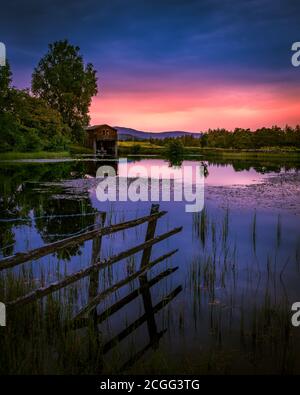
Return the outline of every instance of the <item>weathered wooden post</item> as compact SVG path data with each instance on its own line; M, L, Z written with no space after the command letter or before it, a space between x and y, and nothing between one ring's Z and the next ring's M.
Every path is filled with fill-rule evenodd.
M147 276L147 272L140 277L140 282L141 290L145 312L147 316L147 325L150 339L150 343L152 343L154 348L158 347L159 336L155 320L155 316L153 311L153 307L151 294ZM145 241L147 241L154 238L156 229L157 219L148 223L146 234ZM140 267L141 269L149 264L151 256L152 246L144 249L142 254L141 263ZM151 211L151 215L159 212L159 204L152 204Z
M157 217L155 220L148 222L148 224L146 234L145 241L147 241L153 238L154 238L156 229L157 219ZM152 246L149 247L144 249L143 251L140 268L142 268L148 264L150 260L152 248ZM150 216L159 212L159 205L157 204L152 204L151 209Z
M93 240L92 245L92 256L91 265L95 265L100 259L102 236L97 235ZM99 271L96 271L91 273L90 277L89 294L89 300L93 299L97 294L99 285ZM100 227L104 227L104 225L106 218L106 213L104 212L102 213L97 213L95 217L95 220L94 229L98 229Z
M91 337L89 337L89 350L90 360L94 362L95 367L100 371L102 370L103 362L101 359L101 353L99 347L101 343L100 340L100 334L98 330L97 319L97 305L88 314L90 321L89 333ZM93 299L97 295L99 286L99 270L93 271L90 276L89 293L89 301ZM100 259L102 236L97 235L92 242L92 252L91 265L95 265ZM95 220L94 229L103 228L106 218L106 213L105 212L101 213L97 213L95 216Z

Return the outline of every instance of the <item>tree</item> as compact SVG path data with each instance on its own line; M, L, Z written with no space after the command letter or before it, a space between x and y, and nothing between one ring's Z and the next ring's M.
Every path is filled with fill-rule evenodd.
M17 122L13 113L13 89L11 88L12 76L9 63L7 61L5 66L0 67L0 151L3 152L11 149L15 144L17 139L21 141L22 137L20 133Z
M180 166L183 160L184 152L184 147L180 139L170 139L167 144L164 153L167 158L168 159L171 166Z
M41 99L30 96L26 90L20 90L12 89L10 93L11 99L11 110L0 113L0 151L18 150L19 151L54 150L61 150L65 149L68 142L68 135L70 134L68 126L63 123L62 118L59 112L52 109Z
M139 144L134 144L131 149L131 153L135 155L137 155L141 153L141 145Z
M61 116L59 112L51 108L40 98L33 97L26 91L15 91L14 107L14 114L19 123L19 129L24 137L26 144L23 149L27 151L33 151L38 149L53 150L64 150L68 141L68 137L70 133L68 126L64 124Z
M88 64L84 66L83 59L79 52L79 47L69 44L67 40L55 42L49 45L49 51L40 61L38 65L34 70L32 77L32 91L34 95L42 99L53 109L57 110L61 114L63 121L72 129L72 139L78 141L82 140L83 134L83 128L88 124L90 119L88 113L92 97L98 93L96 72L92 64Z
M12 80L12 74L10 69L10 65L7 61L5 66L0 67L0 113L2 113L6 111L10 106L10 88Z
M5 66L0 68L0 152L15 150L20 151L31 151L43 149L48 150L60 150L65 149L69 139L70 131L68 126L64 124L61 114L54 109L50 108L48 104L42 99L31 96L28 90L19 90L11 86L12 78L12 74L8 62Z

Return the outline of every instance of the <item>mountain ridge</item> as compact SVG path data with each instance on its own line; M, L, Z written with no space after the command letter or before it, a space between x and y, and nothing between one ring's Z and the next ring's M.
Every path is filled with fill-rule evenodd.
M118 130L118 134L119 140L142 140L152 138L162 139L167 138L171 138L185 136L192 135L196 138L200 138L202 135L202 133L196 133L184 131L173 131L153 132L149 132L138 130L131 128L116 126L113 127Z

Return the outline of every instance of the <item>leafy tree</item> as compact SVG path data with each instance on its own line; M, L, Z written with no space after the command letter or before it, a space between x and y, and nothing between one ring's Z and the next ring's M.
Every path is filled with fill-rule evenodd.
M50 150L65 149L65 147L68 142L69 130L68 126L64 124L61 116L59 112L51 108L41 99L30 96L27 91L17 91L15 94L14 104L15 103L14 113L19 123L19 127L25 139L25 146L22 147L23 150L36 150L41 149Z
M16 144L16 140L23 140L19 130L18 124L12 110L13 110L13 89L11 88L12 76L9 63L7 61L5 66L0 67L0 151L2 152L10 150Z
M80 141L83 137L83 127L89 124L89 117L88 112L92 97L97 94L97 83L96 72L92 64L88 64L84 66L83 59L79 52L79 47L71 45L67 40L55 42L49 45L49 51L40 61L38 65L34 70L32 77L32 91L34 95L42 99L53 109L57 110L62 116L63 121L71 128L74 140Z
M69 127L63 123L62 118L58 111L51 109L43 100L33 97L26 91L10 89L9 94L10 106L4 111L0 112L0 151L4 152L13 150L20 151L55 150L63 150L68 142Z
M184 152L184 148L183 144L180 139L170 139L166 146L165 152L164 152L171 166L180 166L183 160Z
M294 129L288 126L283 129L277 126L274 126L270 128L263 127L253 131L249 129L236 128L233 132L223 129L209 130L206 134L202 136L200 143L202 147L224 148L243 149L262 149L286 147L291 147L289 149L300 148L300 128L298 124Z
M12 74L10 69L10 65L7 61L5 66L0 67L0 113L2 113L7 110L10 106L10 94L12 78Z
M233 133L232 136L231 148L242 149L249 149L253 148L252 141L253 133L251 133L249 129L246 129L236 128Z
M141 153L141 145L139 144L135 144L132 146L131 153L137 155Z

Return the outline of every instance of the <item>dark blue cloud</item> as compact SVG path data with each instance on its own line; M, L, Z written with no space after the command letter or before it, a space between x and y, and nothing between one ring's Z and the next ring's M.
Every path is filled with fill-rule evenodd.
M43 1L31 0L25 1L13 0L1 6L0 41L6 42L8 54L12 64L17 83L29 84L31 70L46 51L48 43L60 39L67 38L73 43L79 45L86 60L90 61L103 73L111 78L119 79L126 76L133 76L137 78L175 77L182 78L202 78L204 74L211 73L216 79L221 78L232 80L283 82L299 83L299 71L292 68L290 63L292 42L300 40L300 28L299 23L300 1L263 0L241 1L226 0L222 1L210 0L128 0Z

